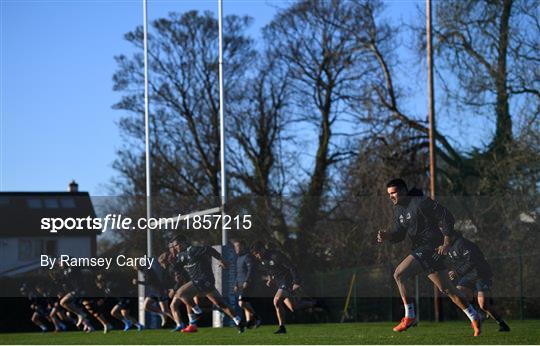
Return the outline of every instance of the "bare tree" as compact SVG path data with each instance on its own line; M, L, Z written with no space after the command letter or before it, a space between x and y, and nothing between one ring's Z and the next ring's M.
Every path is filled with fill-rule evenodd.
M511 106L511 97L519 95L527 95L533 98L528 101L538 104L540 95L538 91L539 84L538 59L536 52L539 47L538 6L534 6L534 1L499 0L501 1L451 1L436 3L436 46L444 67L456 77L459 87L451 94L455 101L470 106L473 110L492 113L495 120L495 132L488 149L495 154L504 154L513 143L513 124Z
M349 157L351 153L340 141L344 136L354 135L352 110L346 101L362 81L369 78L373 68L373 64L363 51L357 49L355 39L349 34L350 30L365 31L364 17L355 17L354 3L341 1L318 2L308 1L300 1L279 12L276 17L265 29L265 38L275 55L289 69L292 92L290 109L297 124L313 126L317 132L315 151L311 155L313 162L307 173L307 181L299 186L303 197L300 202L297 220L297 244L305 243L311 237L315 237L315 225L320 216L325 191L328 187L328 178L331 168L337 163ZM340 22L349 29L345 30L329 22ZM305 247L300 246L295 249L300 258Z
M248 194L254 196L252 201L256 219L256 228L268 238L273 238L282 244L287 237L288 229L282 213L282 201L284 190L288 181L286 176L290 171L285 167L289 164L283 148L291 143L285 132L286 127L290 124L290 117L287 111L289 93L290 95L288 69L280 65L272 54L265 54L265 57L260 56L255 66L253 76L247 79L244 85L241 101L235 104L229 112L234 125L228 133L235 143L231 145L229 159L231 176L234 180L233 186L239 195Z
M172 195L194 195L209 198L219 196L219 179L220 165L218 75L218 38L217 21L210 12L200 14L196 10L180 14L171 13L168 18L158 19L152 23L153 31L149 38L149 56L152 150L155 166L155 191ZM122 99L114 108L130 111L132 115L126 116L120 121L120 128L125 136L139 145L143 139L142 99L143 95L142 55L137 52L131 58L124 55L116 57L118 69L114 76L114 89L123 93ZM225 86L227 101L234 102L236 90L241 83L241 78L248 72L246 67L254 56L251 40L243 34L250 21L249 17L227 16L224 21L224 58L226 62ZM138 49L142 49L142 28L126 34L126 39Z

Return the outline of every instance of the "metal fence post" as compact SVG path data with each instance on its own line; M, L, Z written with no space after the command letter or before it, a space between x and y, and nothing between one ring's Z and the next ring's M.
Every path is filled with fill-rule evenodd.
M419 289L420 291L419 282L419 277L417 274L415 277L415 302L416 306L415 306L417 322L418 321L420 320L420 296Z
M357 296L357 286L358 278L355 282L354 287L354 317L355 322L359 321L358 320L358 313Z
M523 282L523 269L522 252L520 248L519 257L519 270L520 290L519 306L520 314L520 319L523 320L524 318L524 311Z
M393 321L393 293L392 289L393 285L393 269L390 265L389 268L389 286L388 284L389 290L389 307L390 305L389 313L390 321Z

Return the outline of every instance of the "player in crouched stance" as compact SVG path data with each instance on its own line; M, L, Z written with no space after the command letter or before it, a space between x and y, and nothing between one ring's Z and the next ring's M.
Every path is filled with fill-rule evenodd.
M478 305L487 315L494 319L499 326L499 331L504 332L511 331L509 327L490 303L490 294L493 274L490 266L479 247L471 241L463 237L461 233L455 232L451 237L451 244L448 250L447 257L447 262L450 269L449 275L450 279L456 283L457 289L465 295L470 302L476 293Z
M130 304L130 299L126 298L122 298L122 295L127 293L128 296L132 296L134 292L125 292L123 287L119 286L118 281L111 278L107 278L104 274L99 274L96 279L96 287L103 292L104 296L114 297L116 302L110 312L110 315L124 324L123 332L128 332L134 325L138 331L142 331L145 327L134 318L130 314L129 306ZM104 326L104 332L111 329L109 325L106 329Z
M399 324L392 329L397 332L403 332L417 323L414 307L410 298L410 289L407 285L409 279L420 273L426 273L429 279L461 309L469 317L475 336L481 335L481 318L477 312L451 283L448 276L448 272L445 268L443 255L447 253L450 243L450 238L454 231L454 219L452 215L447 209L428 197L419 196L410 194L406 184L402 179L394 179L387 183L387 192L394 207L394 220L392 229L387 231L379 231L377 237L378 242L390 241L394 243L401 242L407 235L412 241L412 251L397 267L394 274L394 278L398 287L405 309L405 315Z
M292 312L303 309L310 308L315 306L315 302L311 300L303 300L293 299L293 293L301 287L299 274L296 268L287 257L286 255L278 251L266 249L263 242L257 241L251 247L251 252L259 264L261 271L268 276L267 286L272 286L277 288L273 301L279 325L278 329L273 334L286 334L285 321L285 313L283 306L287 307L288 310Z
M189 319L189 325L180 331L187 333L197 332L197 321L202 313L201 308L194 301L194 296L205 296L233 320L237 327L240 333L245 332L245 327L240 316L235 315L233 309L226 303L221 295L215 288L215 280L212 269L212 257L217 259L221 267L225 267L221 254L213 248L209 246L197 246L189 244L184 236L180 235L172 239L171 243L177 262L182 265L185 270L188 274L190 281L186 283L177 290L175 297L179 298L185 305Z

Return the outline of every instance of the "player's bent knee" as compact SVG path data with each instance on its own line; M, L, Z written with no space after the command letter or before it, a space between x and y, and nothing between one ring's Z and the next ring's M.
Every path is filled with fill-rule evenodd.
M439 289L440 292L445 295L451 297L455 295L454 293L456 293L451 288L447 287Z
M489 310L489 306L487 302L479 302L478 304L480 309L484 311L488 311Z
M177 308L180 304L180 303L179 299L175 297L171 302L170 305L170 309L174 309L173 310Z
M223 310L229 307L223 302L219 301L217 301L215 305L220 309Z
M403 273L400 271L398 271L396 270L393 275L394 280L398 282L402 280L403 278Z

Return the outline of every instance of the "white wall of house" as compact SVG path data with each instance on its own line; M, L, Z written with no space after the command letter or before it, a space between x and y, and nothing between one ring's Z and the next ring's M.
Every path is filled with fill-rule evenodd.
M56 255L65 254L78 257L87 257L91 256L91 251L92 237L88 236L74 237L60 237L0 237L0 273L22 266L34 263L39 260L42 254ZM54 253L47 253L52 251Z

